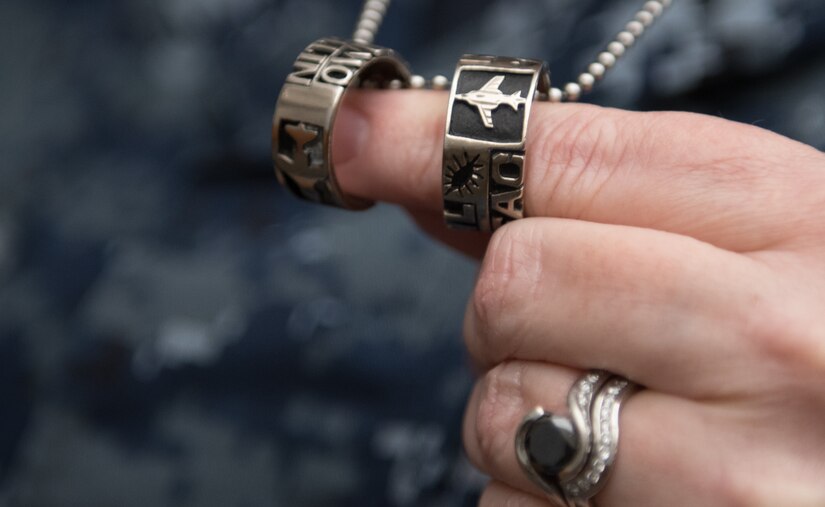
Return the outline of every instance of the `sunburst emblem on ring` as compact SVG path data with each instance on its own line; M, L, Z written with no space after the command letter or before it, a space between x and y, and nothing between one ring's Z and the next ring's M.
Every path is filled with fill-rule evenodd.
M445 175L444 182L444 194L445 196L455 192L461 197L468 195L473 195L480 187L479 181L484 178L480 170L485 166L479 161L480 155L476 155L472 160L465 151L460 159L457 155L453 155L453 159L448 164L448 170Z

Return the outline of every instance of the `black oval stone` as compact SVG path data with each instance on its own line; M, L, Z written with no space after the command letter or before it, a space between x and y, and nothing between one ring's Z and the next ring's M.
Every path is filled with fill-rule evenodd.
M525 448L530 459L537 472L543 475L556 476L571 460L576 452L577 438L575 429L569 420L561 417L544 416L531 424L525 438Z

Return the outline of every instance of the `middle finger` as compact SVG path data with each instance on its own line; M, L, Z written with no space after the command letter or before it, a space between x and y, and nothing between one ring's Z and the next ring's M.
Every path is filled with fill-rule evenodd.
M471 354L483 368L511 359L546 361L582 369L607 369L659 390L691 397L730 396L754 387L754 379L726 378L730 371L747 371L757 352L749 339L762 318L769 318L771 306L765 300L772 280L767 267L751 259L686 237L652 230L550 218L531 218L510 224L494 234L465 318L465 339Z

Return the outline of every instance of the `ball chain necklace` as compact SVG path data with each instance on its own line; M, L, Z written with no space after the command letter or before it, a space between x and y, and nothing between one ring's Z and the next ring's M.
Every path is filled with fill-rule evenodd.
M560 88L552 87L546 99L552 102L577 102L582 94L591 91L597 82L603 78L607 73L625 53L662 14L671 4L673 0L652 0L644 3L625 26L587 68L586 72L580 74L576 82L570 82ZM371 44L374 40L392 0L366 0L359 17L352 38L355 42ZM435 76L429 81L419 75L412 75L411 88L448 89L451 82L444 76Z
M524 176L528 119L534 101L574 102L596 85L636 41L662 14L673 0L652 0L644 2L643 6L576 80L559 87L552 86L545 62L533 59L467 54L458 61L452 81L442 75L428 79L411 73L405 61L393 50L374 45L373 41L388 9L391 0L365 0L351 39L323 38L311 43L297 58L279 96L272 126L272 153L278 181L293 193L306 200L353 210L367 209L373 202L343 193L336 178L331 153L333 124L344 95L351 88L450 90L442 167L442 193L445 222L452 228L493 231L511 221L524 217Z

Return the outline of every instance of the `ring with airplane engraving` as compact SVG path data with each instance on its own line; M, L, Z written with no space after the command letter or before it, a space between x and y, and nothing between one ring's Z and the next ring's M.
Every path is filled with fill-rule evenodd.
M447 115L442 172L442 188L445 220L450 228L493 231L510 221L524 217L524 185L525 149L528 119L534 98L548 95L550 84L545 62L526 59L473 55L464 55L457 65L452 85Z
M351 87L380 88L408 88L411 75L406 63L392 50L373 45L325 37L310 44L299 56L280 93L273 120L272 137L272 151L276 175L280 183L302 199L353 210L366 209L375 203L354 197L344 195L336 179L331 158L332 129L338 109L347 89Z

